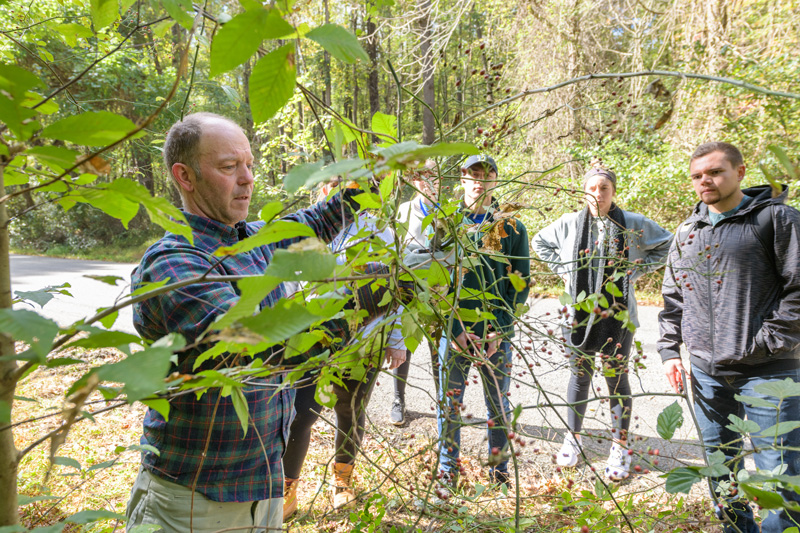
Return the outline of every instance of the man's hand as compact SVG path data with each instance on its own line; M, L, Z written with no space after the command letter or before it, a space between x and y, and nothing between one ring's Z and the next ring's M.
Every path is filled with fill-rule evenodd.
M390 348L386 348L386 362L389 370L393 370L399 367L405 362L406 358L406 349Z
M497 351L502 340L499 334L495 332L490 332L486 337L486 343L485 354L486 358L491 358Z
M479 339L477 335L470 333L465 332L467 331L463 331L451 341L451 348L460 351L465 352L469 351L469 346Z
M664 362L664 369L668 380L674 391L679 394L683 394L685 390L685 384L683 383L682 374L685 373L688 380L690 377L689 372L685 370L682 364L682 361L679 357L674 359L670 359Z

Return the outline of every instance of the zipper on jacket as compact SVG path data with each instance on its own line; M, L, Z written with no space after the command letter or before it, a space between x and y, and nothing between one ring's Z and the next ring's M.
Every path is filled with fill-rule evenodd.
M714 309L713 300L713 285L710 274L711 272L711 260L706 258L705 260L707 264L707 271L708 299L710 323L711 365L710 364L711 376L715 375L714 368L715 370L715 342L714 338L715 334ZM711 243L714 239L714 226L711 226ZM703 249L702 244L700 248L701 252Z

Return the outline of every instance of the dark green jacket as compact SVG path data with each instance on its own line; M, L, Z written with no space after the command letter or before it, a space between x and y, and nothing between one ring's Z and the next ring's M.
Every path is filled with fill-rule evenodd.
M529 249L529 242L526 228L520 220L512 217L495 223L494 215L498 208L497 204L493 202L488 211L486 219L470 233L470 243L467 249L460 251L460 255L475 256L477 251L485 248L483 240L487 233L494 233L496 237L502 226L499 252L500 259L496 259L484 253L477 253L479 261L474 267L470 267L461 279L461 289L457 306L460 309L472 309L481 312L485 311L491 313L496 318L488 320L494 332L509 334L513 333L513 324L516 319L513 313L517 305L526 302L529 291L530 266ZM469 322L465 320L463 325L469 328L478 336L484 336L487 320ZM521 275L525 286L518 292L509 278L509 272ZM457 317L453 320L452 335L457 337L464 329ZM465 225L470 223L468 217L470 213L462 202L462 212L465 217ZM500 299L478 295L473 291L486 292ZM454 274L455 281L462 275L457 270Z

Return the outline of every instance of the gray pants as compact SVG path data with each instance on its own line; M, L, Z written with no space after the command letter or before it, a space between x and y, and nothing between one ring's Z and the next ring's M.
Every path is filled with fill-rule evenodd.
M141 468L131 492L131 496L127 506L127 532L135 531L135 526L146 524L159 525L164 533L210 533L225 529L237 528L242 533L261 533L267 531L281 531L282 521L283 498L275 498L254 502L215 502L188 488L165 480L154 475Z

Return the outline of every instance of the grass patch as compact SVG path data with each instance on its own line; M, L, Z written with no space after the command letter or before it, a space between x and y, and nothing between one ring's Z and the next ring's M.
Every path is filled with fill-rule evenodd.
M122 246L106 245L77 250L71 248L65 245L54 245L44 250L28 247L12 246L11 254L23 255L44 256L49 257L125 263L138 263L141 259L148 247L159 238L154 238L144 243L133 246Z

